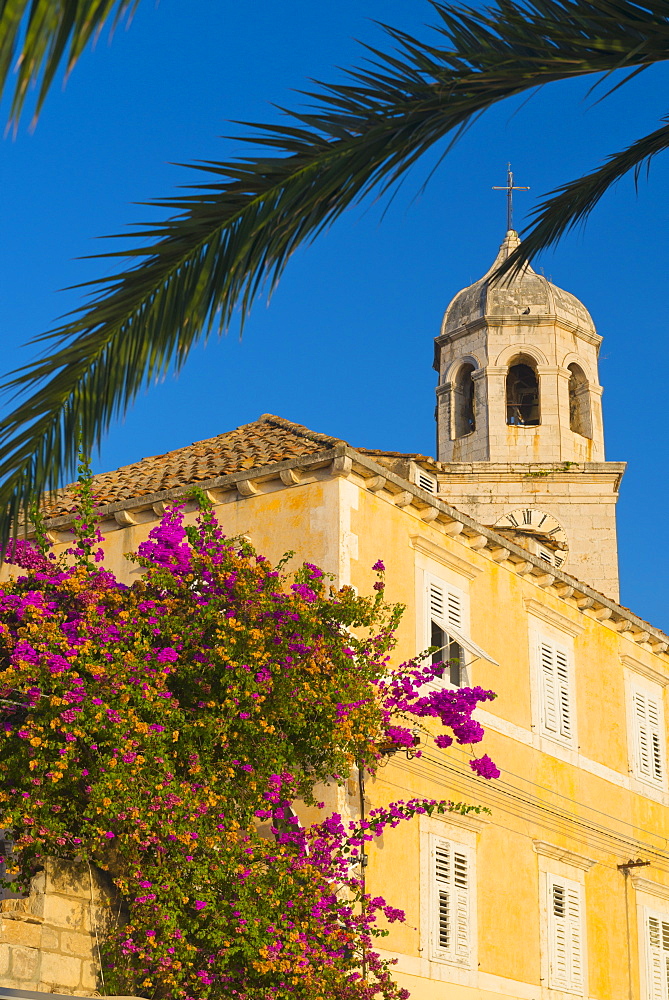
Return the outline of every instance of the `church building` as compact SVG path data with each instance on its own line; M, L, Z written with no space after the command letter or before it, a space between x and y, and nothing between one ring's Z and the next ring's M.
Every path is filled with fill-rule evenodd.
M123 557L145 540L167 503L187 497L195 484L207 492L226 535L247 535L257 550L276 562L288 550L333 574L335 584L371 593L378 558L386 564L386 597L405 606L396 654L400 662L433 645L448 647L454 665L436 684L492 688L499 697L475 714L486 730L484 747L502 771L499 779L487 781L472 774L467 747L426 748L420 758L398 753L365 785L366 808L419 796L483 804L491 814L417 817L370 847L366 886L408 914L383 941L385 954L397 958L396 978L416 1000L669 1000L669 793L667 748L669 637L619 604L615 506L625 465L605 459L598 358L601 339L585 306L526 265L506 280L493 282L494 270L519 243L510 229L488 273L452 298L435 341L437 447L435 458L357 446L270 414L213 438L95 477L107 563L127 583L141 570ZM31 898L0 903L0 984L21 996L37 991L90 996L95 988L95 953L86 887L58 882L48 874ZM331 805L355 819L360 809L358 781L330 790ZM66 493L47 526L57 543L67 543L72 520Z

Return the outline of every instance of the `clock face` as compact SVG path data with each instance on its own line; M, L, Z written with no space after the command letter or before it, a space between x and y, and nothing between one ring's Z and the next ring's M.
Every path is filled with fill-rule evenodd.
M557 567L564 565L568 554L568 539L563 527L554 516L538 508L528 507L514 510L500 517L493 526L497 530L511 533L519 542L546 562Z

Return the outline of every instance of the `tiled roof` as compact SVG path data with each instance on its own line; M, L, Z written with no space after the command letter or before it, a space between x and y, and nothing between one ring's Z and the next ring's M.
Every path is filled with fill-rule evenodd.
M115 503L252 469L327 450L340 443L341 439L313 431L303 426L270 414L264 414L256 420L219 435L167 453L142 459L137 462L94 477L94 493L99 504ZM54 502L46 505L48 516L54 517L72 511L72 498L66 487L57 496Z

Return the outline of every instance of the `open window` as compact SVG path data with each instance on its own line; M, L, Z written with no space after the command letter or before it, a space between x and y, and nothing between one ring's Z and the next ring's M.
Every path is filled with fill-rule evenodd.
M466 685L465 656L464 650L455 636L462 632L464 612L464 593L447 585L443 581L426 574L427 645L437 648L431 655L431 663L442 665L436 676L455 687Z
M459 368L455 378L453 396L454 418L454 434L456 438L462 437L474 431L476 427L475 406L475 388L472 376L475 370L474 365L466 363Z
M570 430L587 438L592 437L588 385L586 375L578 364L572 363L567 367L570 373L569 384L569 408Z
M506 381L506 394L507 424L518 426L535 426L540 424L540 403L539 380L535 363L530 357L520 356L513 361L509 368Z
M471 685L470 665L474 660L483 659L498 667L498 662L469 636L469 599L466 593L425 570L423 576L424 585L423 598L423 625L419 641L421 648L437 647L431 655L431 663L440 665L434 680L453 687L461 687Z

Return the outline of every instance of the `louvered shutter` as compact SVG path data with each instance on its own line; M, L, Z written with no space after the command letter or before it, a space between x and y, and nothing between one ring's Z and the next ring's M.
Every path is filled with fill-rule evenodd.
M582 991L584 982L583 969L583 920L580 888L577 884L548 875L549 957L549 984L551 988Z
M426 575L426 599L425 646L437 646L440 652L433 654L433 662L452 659L458 660L460 665L452 669L457 675L451 678L451 682L457 684L462 682L458 679L464 665L464 652L460 646L451 641L450 634L451 629L458 633L462 632L464 625L464 594L448 586L436 578Z
M661 915L648 915L646 922L647 972L647 994L648 1000L668 1000L669 996L669 920L662 919Z
M452 914L453 908L450 845L445 843L440 843L435 846L434 859L434 870L436 901L436 912L435 945L439 951L448 952L452 950L453 941L452 928Z
M573 734L569 661L567 651L541 638L539 642L539 655L542 696L542 725L547 732L570 741Z
M469 874L467 858L463 852L453 849L453 875L456 907L455 914L455 945L456 957L463 962L467 962L469 958L470 947L469 938Z
M567 904L570 952L570 988L580 990L583 986L583 959L581 897L580 889L567 887Z
M433 872L433 948L436 956L467 965L470 958L470 876L468 855L464 849L447 841L440 839L435 841L432 858Z
M659 782L663 781L664 771L661 735L662 717L660 701L647 692L636 689L633 693L633 708L636 743L636 766L640 776Z
M463 617L462 596L456 591L448 588L434 579L429 579L427 588L428 594L428 605L430 620L435 621L447 632L449 625L459 632L463 629Z

